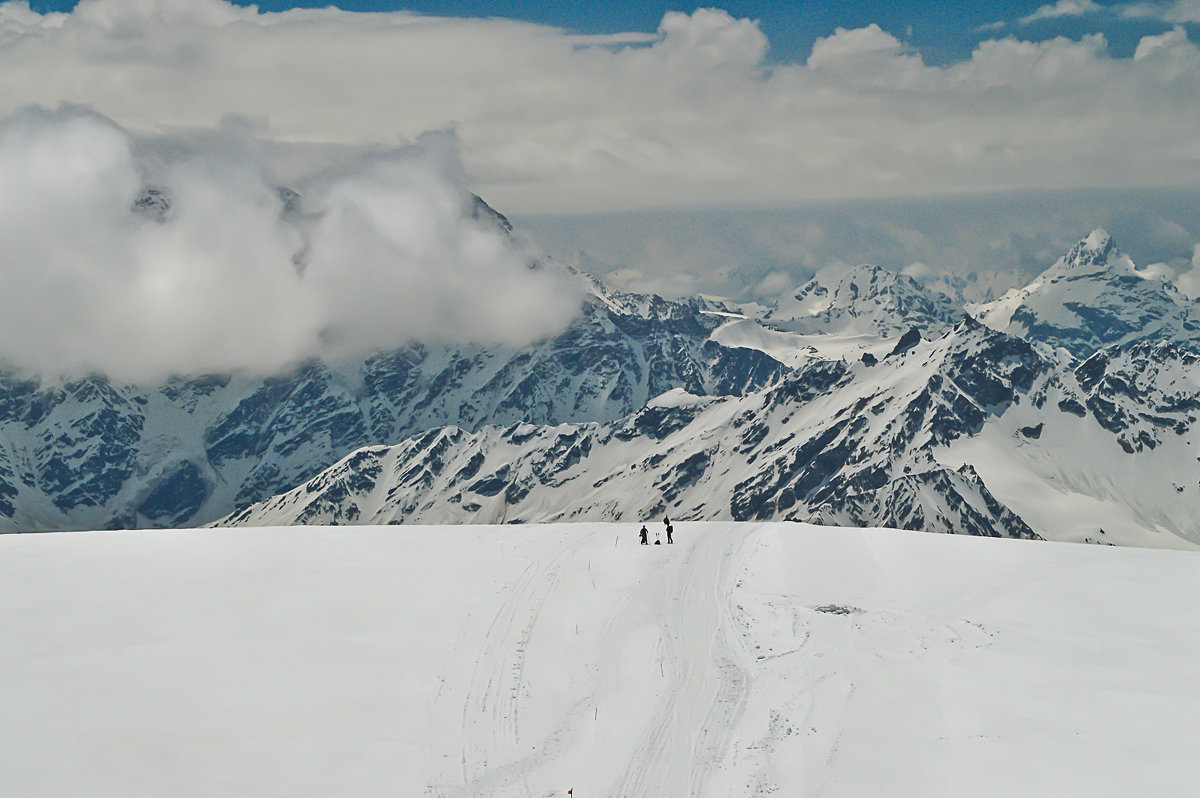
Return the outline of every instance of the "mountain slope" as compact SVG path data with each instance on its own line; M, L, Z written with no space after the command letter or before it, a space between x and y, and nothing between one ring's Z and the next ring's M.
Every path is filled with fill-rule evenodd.
M0 374L0 531L205 523L317 523L608 520L671 514L694 518L807 520L977 534L1171 546L1200 540L1200 490L1192 447L1200 400L1192 306L1169 284L1140 272L1097 230L1021 292L982 307L988 328L901 276L872 267L826 271L796 295L791 312L776 308L775 324L823 332L772 330L718 302L623 293L579 272L581 315L562 334L521 350L415 345L352 362L304 364L285 376L180 378L149 388L115 384L99 377L48 385L15 373ZM504 229L504 219L480 204L478 214Z

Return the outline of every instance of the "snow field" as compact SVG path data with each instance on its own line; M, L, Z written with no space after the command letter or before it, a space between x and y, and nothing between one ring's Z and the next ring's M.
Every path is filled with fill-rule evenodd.
M1200 766L1190 748L1200 732L1200 701L1192 666L1200 655L1200 554L777 524L676 523L676 546L637 546L637 524L243 529L164 532L112 532L0 536L0 794L28 796L560 796L573 787L575 796L1106 796L1194 794L1200 786Z

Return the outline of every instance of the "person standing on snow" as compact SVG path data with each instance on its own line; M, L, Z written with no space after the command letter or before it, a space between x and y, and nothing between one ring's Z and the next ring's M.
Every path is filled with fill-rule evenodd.
M673 544L673 527L668 521L666 524L666 532L667 544Z
M640 532L640 545L648 545L648 531L643 523Z

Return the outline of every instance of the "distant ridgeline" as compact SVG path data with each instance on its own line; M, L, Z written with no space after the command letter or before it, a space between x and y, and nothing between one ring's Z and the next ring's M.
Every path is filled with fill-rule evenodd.
M1200 544L1200 446L1194 425L1200 408L1196 306L1167 280L1139 271L1103 231L1093 232L1029 285L983 305L968 306L872 265L825 271L757 316L720 302L620 293L579 272L587 296L576 322L552 339L518 350L415 345L346 364L313 363L267 380L232 375L174 379L153 387L114 384L101 376L53 386L12 373L0 379L0 523L6 531L221 524L537 522L558 520L729 519L786 519L955 533L1143 545Z

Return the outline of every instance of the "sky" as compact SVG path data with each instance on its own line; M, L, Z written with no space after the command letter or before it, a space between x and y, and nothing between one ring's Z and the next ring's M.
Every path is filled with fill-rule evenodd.
M728 3L702 7L643 3L353 2L327 8L265 0L253 7L220 0L9 0L0 4L0 127L10 154L0 184L9 206L33 213L23 197L41 197L42 224L9 224L14 241L0 270L0 319L46 303L87 307L87 293L62 302L81 274L130 302L127 316L164 295L177 304L196 295L246 309L245 296L270 296L272 282L240 286L247 273L195 234L173 278L156 272L154 248L109 227L49 247L35 243L66 207L87 214L138 182L169 182L184 193L198 174L235 209L250 173L258 191L286 184L313 196L309 219L344 181L360 187L380 161L404 175L355 199L362 214L414 263L412 282L429 289L415 309L450 306L502 326L490 336L513 341L540 331L493 306L493 290L461 303L457 293L488 269L456 270L474 191L532 235L519 246L583 264L631 288L751 296L762 286L781 286L839 260L973 275L1000 287L1035 273L1093 227L1105 226L1140 263L1163 261L1175 273L1200 263L1200 138L1200 0L1026 3ZM296 332L286 314L246 325L256 335L303 336L307 346L264 345L264 368L332 341L386 344L433 335L436 324L409 312L415 323L358 324L350 309L391 285L386 267L361 272L364 293L310 314L324 321ZM414 229L396 229L378 208L406 202L429 173L445 196L436 247ZM177 347L131 360L190 362L188 342L212 328L240 330L223 310L198 316ZM59 343L12 345L71 363L76 330ZM281 234L309 256L307 220L284 231L259 229L265 242ZM79 167L95 182L94 208L69 195ZM142 270L125 268L127 254L100 268L85 254L143 252ZM366 262L342 233L328 263ZM199 263L224 263L225 275L208 272L206 292L187 285ZM144 325L127 324L115 342L150 338ZM300 256L275 242L266 245L283 266ZM478 324L454 324L470 339L485 337Z

